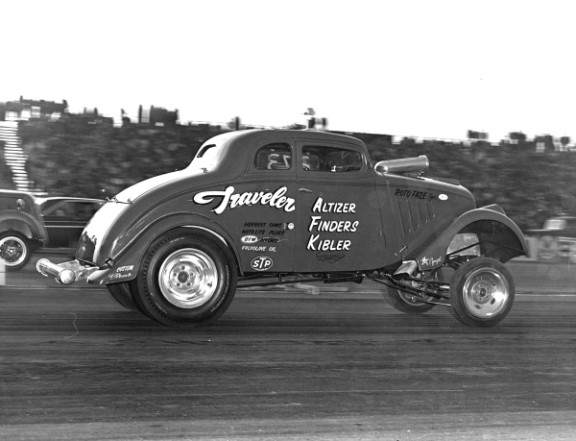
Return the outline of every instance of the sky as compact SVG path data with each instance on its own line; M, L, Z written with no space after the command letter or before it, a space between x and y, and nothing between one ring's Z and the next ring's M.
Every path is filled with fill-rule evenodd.
M410 0L289 1L257 0L30 0L24 1L0 0L1 34L0 103L25 98L61 102L66 99L72 113L94 108L119 122L122 108L135 120L139 105L178 110L181 122L193 121L225 124L237 115L244 124L281 127L306 121L305 111L312 107L318 117L328 118L328 129L426 138L465 139L469 130L487 132L491 141L503 140L509 132L520 131L531 137L541 134L576 137L574 103L576 99L576 3L569 0L524 1Z

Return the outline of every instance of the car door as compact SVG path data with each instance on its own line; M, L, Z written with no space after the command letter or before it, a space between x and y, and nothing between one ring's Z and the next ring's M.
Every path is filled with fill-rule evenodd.
M48 241L47 246L51 248L73 248L75 247L82 232L87 223L100 206L97 202L76 200L49 200L42 205L42 211L44 222L48 236Z
M381 232L381 212L374 185L374 175L370 173L364 151L357 146L344 144L340 145L303 141L298 144L298 190L297 194L298 216L297 226L298 237L295 249L294 271L299 272L313 272L350 271L377 267L380 260L379 256L385 244Z
M293 247L296 235L294 228L296 220L296 179L294 167L294 146L292 138L278 139L273 142L264 142L253 150L253 157L243 178L233 184L239 205L234 211L228 214L233 217L226 220L236 240L242 268L248 272L291 272L293 268Z

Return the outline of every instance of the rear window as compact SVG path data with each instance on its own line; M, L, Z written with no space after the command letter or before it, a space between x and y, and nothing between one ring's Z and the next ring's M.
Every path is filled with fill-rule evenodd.
M222 149L215 144L209 144L207 145L203 145L199 150L192 162L188 168L201 172L206 173L210 172L216 169L221 159L221 153Z
M286 143L273 143L264 146L258 149L254 161L254 166L256 170L289 170L292 166L292 149L290 145Z

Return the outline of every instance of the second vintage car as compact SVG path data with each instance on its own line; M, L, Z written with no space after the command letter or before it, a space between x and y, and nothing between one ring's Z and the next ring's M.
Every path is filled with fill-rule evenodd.
M499 323L511 309L515 295L514 282L504 263L513 257L527 254L526 240L517 226L497 204L478 208L471 193L458 184L424 177L429 162L425 156L379 162L372 167L364 142L353 137L317 131L249 130L218 135L203 144L188 168L140 182L116 195L94 216L82 234L74 260L57 264L43 258L36 265L41 274L54 276L62 283L73 283L77 280L105 284L117 302L165 325L179 326L204 324L219 317L231 303L237 286L316 280L331 282L373 280L382 284L383 292L393 306L404 313L424 313L437 305L449 307L457 319L468 325L486 327Z
M37 197L33 193L13 190L0 190L0 259L6 270L17 270L22 268L28 261L35 250L42 248L73 251L76 247L81 234L88 221L92 216L102 205L104 201L96 199L69 197Z

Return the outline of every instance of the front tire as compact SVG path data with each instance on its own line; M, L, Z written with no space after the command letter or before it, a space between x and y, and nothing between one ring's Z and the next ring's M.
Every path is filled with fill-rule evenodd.
M512 276L502 263L492 258L478 257L470 260L463 264L455 271L451 283L450 291L451 311L457 319L468 326L489 327L496 325L505 318L512 308L515 295L515 288Z
M167 326L198 326L214 320L221 316L231 303L236 290L237 274L233 257L228 249L215 239L197 235L184 230L176 230L161 237L151 244L145 254L141 268L136 280L132 282L131 289L139 309L153 319Z
M0 259L3 260L6 270L11 271L18 270L25 266L31 255L31 246L29 240L24 236L19 233L13 232L0 234Z

